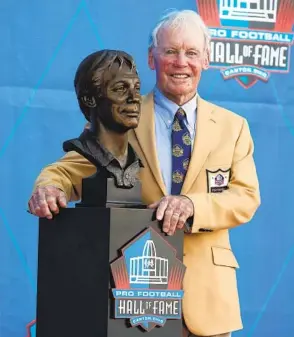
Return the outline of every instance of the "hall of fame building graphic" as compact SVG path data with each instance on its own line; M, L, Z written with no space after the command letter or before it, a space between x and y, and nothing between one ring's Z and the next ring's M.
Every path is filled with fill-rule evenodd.
M116 288L112 289L115 305L114 316L118 319L129 319L131 326L140 326L148 332L156 326L163 326L167 319L181 319L182 315L182 301L183 295L182 284L185 271L185 267L181 261L177 259L175 250L152 228L148 228L122 250L122 256L115 260L111 265L112 274Z
M210 30L211 38L210 67L219 69L225 81L234 78L246 89L251 87L259 80L266 82L268 81L271 73L280 73L285 74L290 72L290 64L291 50L293 43L294 9L294 0L196 0L197 10Z

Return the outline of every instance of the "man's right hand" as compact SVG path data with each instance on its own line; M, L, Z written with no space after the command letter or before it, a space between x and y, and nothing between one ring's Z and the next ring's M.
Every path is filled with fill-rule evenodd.
M39 217L45 217L48 219L52 219L54 214L59 214L59 206L64 208L67 206L67 202L66 197L64 192L57 188L53 186L46 186L37 188L30 198L29 205L30 212L35 215Z

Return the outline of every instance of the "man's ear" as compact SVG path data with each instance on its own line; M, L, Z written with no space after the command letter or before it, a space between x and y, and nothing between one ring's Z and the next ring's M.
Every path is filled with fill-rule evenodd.
M209 68L210 58L210 48L208 48L205 52L205 54L203 62L203 70L207 70Z
M81 101L86 107L91 108L97 107L96 106L96 101L94 97L92 96L83 96L81 97Z
M150 47L148 51L148 63L149 67L151 70L155 70L154 58L153 51L152 47Z

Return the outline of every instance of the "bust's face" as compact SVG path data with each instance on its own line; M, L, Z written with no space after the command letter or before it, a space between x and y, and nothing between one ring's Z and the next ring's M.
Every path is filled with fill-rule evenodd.
M101 84L102 94L98 101L98 118L104 125L108 129L120 132L124 132L137 127L139 122L141 109L140 81L138 76L135 71L131 71L127 65L123 65L120 70L117 65L113 65L111 69L107 70L104 74L103 79Z

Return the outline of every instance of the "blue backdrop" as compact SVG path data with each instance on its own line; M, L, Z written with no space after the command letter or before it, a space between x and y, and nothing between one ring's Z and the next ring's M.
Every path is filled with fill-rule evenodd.
M147 93L154 85L154 74L147 68L147 48L149 31L162 12L168 8L199 10L209 25L219 27L218 12L224 1L206 1L185 0L135 1L102 0L25 1L7 0L0 3L0 38L1 43L0 98L1 123L0 128L0 182L1 186L0 209L0 337L34 337L34 325L26 326L35 319L36 287L37 240L38 229L37 219L26 213L27 203L35 179L41 168L62 155L62 142L80 133L84 120L78 109L73 90L73 79L76 67L83 57L97 49L106 48L124 49L136 58L142 81L142 93ZM219 69L211 68L203 74L199 90L202 97L232 110L247 118L255 143L255 156L260 182L262 205L252 222L231 231L233 248L241 266L238 275L244 325L244 330L233 335L240 337L293 336L294 294L294 259L293 191L294 101L294 71L286 72L281 59L277 73L271 73L268 82L258 81L252 85L252 78L243 73L239 79L224 79ZM277 36L276 47L283 41L287 49L287 68L293 60L290 43L294 14L292 0L274 1L284 16L290 13L284 26L276 26L276 30L289 31L288 42L285 36ZM262 66L268 73L277 69L268 58ZM226 66L214 62L214 66ZM279 15L276 23L282 20Z

